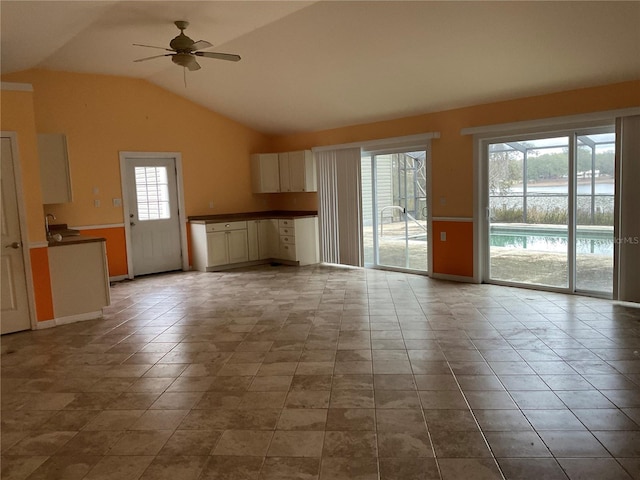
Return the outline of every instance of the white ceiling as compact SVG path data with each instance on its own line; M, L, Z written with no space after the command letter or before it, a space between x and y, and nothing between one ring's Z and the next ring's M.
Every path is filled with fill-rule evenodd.
M482 103L640 78L640 2L590 2L388 1L182 1L1 1L1 65L3 73L35 68L140 77L265 133L281 134L324 129L395 118ZM206 39L216 46L207 50L241 54L239 63L200 58L201 70L188 73L185 89L182 70L167 57L134 64L133 60L163 52L131 45L138 43L165 47L178 32L172 21L187 20L191 24L185 33L195 40Z

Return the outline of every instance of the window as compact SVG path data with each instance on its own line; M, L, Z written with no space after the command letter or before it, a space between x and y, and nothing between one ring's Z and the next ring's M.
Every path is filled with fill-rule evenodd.
M166 167L157 166L151 167L143 167L135 166L135 175L136 189L138 212L138 220L143 221L169 219L171 217L170 212L169 192L167 171Z

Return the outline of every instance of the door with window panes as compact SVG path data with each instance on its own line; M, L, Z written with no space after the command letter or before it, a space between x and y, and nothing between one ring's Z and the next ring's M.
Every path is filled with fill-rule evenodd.
M541 287L608 296L613 293L615 160L615 131L611 126L583 131L572 131L559 135L536 136L502 139L488 144L486 152L487 192L487 280L496 283L536 285Z
M131 250L134 276L182 269L181 245L176 176L175 158L127 158L127 172Z

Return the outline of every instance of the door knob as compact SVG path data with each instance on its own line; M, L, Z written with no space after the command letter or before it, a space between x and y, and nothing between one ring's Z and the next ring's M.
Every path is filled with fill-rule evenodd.
M5 248L10 248L17 249L21 247L22 246L20 242L14 242L10 244L5 246Z

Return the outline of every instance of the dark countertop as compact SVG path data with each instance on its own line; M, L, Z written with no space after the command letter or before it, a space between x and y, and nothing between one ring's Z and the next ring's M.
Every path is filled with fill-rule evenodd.
M64 246L71 245L106 241L105 238L81 235L64 236L59 242L52 239L48 240L48 246L51 247Z
M279 210L275 211L251 212L228 214L193 216L188 217L189 222L194 223L212 223L238 221L269 219L301 218L317 216L317 211L288 211Z

